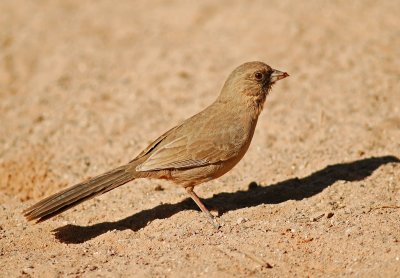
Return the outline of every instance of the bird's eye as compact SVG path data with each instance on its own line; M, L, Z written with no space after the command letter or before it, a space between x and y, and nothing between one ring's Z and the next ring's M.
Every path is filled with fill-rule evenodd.
M255 76L255 79L259 80L259 81L263 79L264 76L263 73L259 72L256 72L254 76Z

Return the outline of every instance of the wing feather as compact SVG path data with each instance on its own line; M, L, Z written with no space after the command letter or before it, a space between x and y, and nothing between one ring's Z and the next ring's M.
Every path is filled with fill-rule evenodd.
M228 119L222 119L215 116L209 117L202 115L203 111L162 135L140 154L138 158L148 155L147 159L136 167L136 171L153 171L167 169L177 169L198 167L206 165L213 164L230 159L238 155L243 150L243 146L249 143L250 136L246 132L247 129L243 126L238 124L232 125L231 122L238 122L236 118ZM231 113L232 117L237 117Z

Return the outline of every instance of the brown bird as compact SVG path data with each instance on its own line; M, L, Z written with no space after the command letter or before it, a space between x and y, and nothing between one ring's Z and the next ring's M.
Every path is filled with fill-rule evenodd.
M257 121L271 87L275 82L288 76L286 72L275 70L263 62L249 62L241 65L232 72L226 81L218 98L207 108L166 132L153 142L134 159L127 164L68 188L44 199L24 211L25 217L29 220L43 221L96 196L109 191L135 179L142 178L165 179L185 188L189 195L205 214L213 225L218 226L212 215L193 190L195 186L219 177L231 170L242 158L248 149L253 136Z

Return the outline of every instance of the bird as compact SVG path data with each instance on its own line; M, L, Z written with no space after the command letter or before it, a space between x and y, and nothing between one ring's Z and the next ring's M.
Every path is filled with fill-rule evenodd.
M40 201L23 211L24 215L28 221L42 222L96 196L103 194L136 179L144 178L168 180L179 186L183 187L207 218L211 224L218 228L219 224L194 191L194 187L205 182L218 178L232 169L243 157L247 151L252 140L257 122L267 97L276 81L286 78L289 74L272 68L263 62L255 61L242 64L233 70L226 80L219 95L214 102L203 110L167 131L154 141L138 155L128 163L65 189Z

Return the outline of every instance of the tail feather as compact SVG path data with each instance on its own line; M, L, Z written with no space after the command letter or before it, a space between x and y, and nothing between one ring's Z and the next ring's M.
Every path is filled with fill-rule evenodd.
M46 220L67 210L77 205L98 195L105 193L130 181L135 178L134 174L128 170L129 164L117 168L84 182L75 185L46 198L25 210L23 215L29 220L36 220L37 223Z

